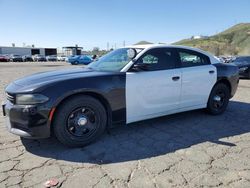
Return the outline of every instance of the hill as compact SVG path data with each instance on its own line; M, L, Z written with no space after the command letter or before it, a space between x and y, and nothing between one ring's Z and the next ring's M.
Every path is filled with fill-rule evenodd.
M200 48L204 50L209 51L214 54L217 55L250 55L250 23L242 23L234 26L222 32L212 36L200 39L185 39L175 43L173 44L190 46Z
M153 44L153 43L146 41L140 41L134 44L135 45L142 45L149 44Z

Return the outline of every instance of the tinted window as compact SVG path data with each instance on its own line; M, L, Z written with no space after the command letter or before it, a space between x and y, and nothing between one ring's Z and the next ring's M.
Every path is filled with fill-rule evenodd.
M179 52L179 56L182 67L188 67L197 66L206 65L210 64L210 61L208 57L200 53L190 50L181 50L180 48Z
M156 49L153 49L148 51L141 57L140 57L136 63L142 63L150 65L148 67L148 71L161 70L176 68L175 67L176 58L175 51L169 48L160 48Z

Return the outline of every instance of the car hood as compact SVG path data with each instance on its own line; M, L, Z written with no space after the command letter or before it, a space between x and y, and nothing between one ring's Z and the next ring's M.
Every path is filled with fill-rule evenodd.
M250 63L248 62L235 62L232 64L234 64L239 67L245 67L248 66L246 67L250 66Z
M108 74L111 74L107 72L102 72L92 71L92 70L85 68L81 67L79 68L75 68L53 71L38 73L16 80L7 86L6 91L10 93L20 93L31 92L45 85L51 84L62 81L72 79L85 77L89 77Z

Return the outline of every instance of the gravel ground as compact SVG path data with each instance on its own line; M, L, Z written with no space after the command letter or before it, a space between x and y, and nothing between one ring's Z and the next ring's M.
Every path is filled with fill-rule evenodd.
M172 115L119 127L111 130L95 143L84 148L70 149L63 146L55 139L33 140L21 139L17 136L8 133L5 128L4 117L0 114L0 187L44 187L44 182L55 177L59 182L56 187L165 187L242 187L246 188L250 187L250 80L241 80L236 95L231 101L226 112L219 116L211 116L200 110ZM10 82L20 77L37 72L72 67L64 63L0 63L0 98L4 100L4 87Z

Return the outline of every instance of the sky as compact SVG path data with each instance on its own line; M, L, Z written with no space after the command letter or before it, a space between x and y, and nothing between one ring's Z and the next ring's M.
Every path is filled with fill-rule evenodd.
M238 23L246 22L250 22L250 0L0 0L0 46L11 46L12 42L17 46L30 45L34 44L37 47L56 47L71 46L77 44L86 50L90 50L94 47L99 47L106 50L108 42L110 48L123 46L125 40L125 45L130 45L142 40L146 40L155 43L163 42L170 43L196 35L213 35L226 29Z

